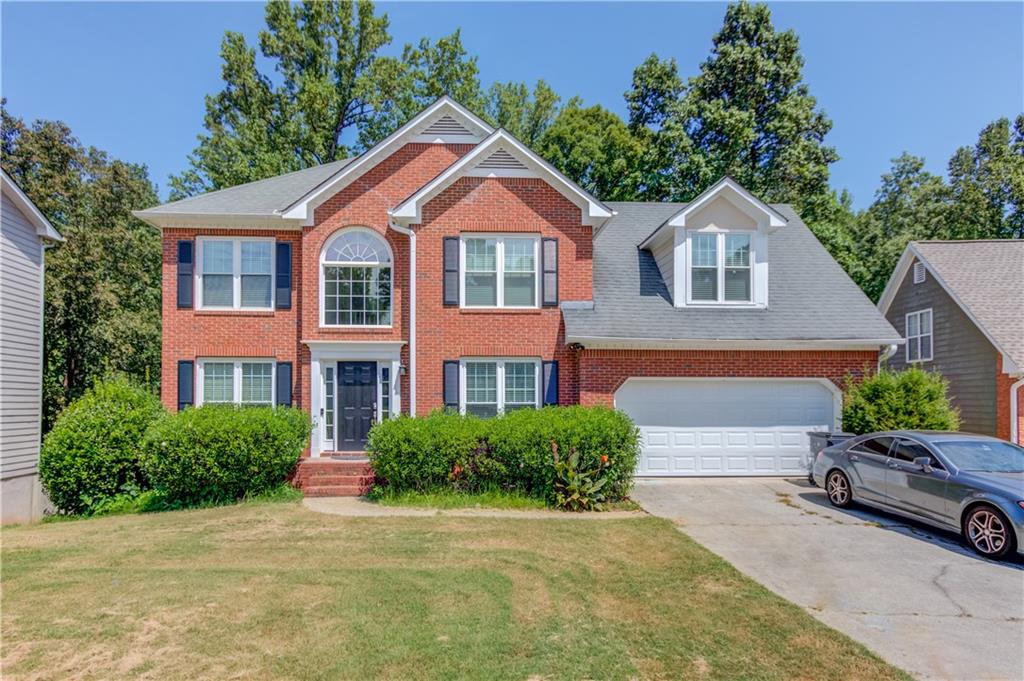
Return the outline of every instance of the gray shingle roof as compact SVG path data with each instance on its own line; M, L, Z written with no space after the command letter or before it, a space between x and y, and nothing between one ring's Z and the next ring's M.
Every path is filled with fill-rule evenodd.
M608 339L813 341L872 340L895 342L900 336L835 261L788 205L773 205L790 223L768 235L769 283L769 304L767 309L676 309L652 254L637 247L659 225L687 204L673 203L612 203L607 204L618 213L594 237L594 305L592 310L563 309L567 337Z
M1024 367L1024 240L985 240L981 241L951 241L915 242L914 246L926 262L983 328L1018 367Z
M273 215L287 207L333 175L354 159L348 158L273 177L207 193L154 207L140 212L141 215L153 214L186 215Z

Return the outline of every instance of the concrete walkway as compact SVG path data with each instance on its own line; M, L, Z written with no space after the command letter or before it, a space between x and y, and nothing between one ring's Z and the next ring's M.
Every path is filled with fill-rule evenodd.
M457 517L574 520L612 520L645 517L644 511L612 511L585 513L574 513L542 509L508 510L481 508L463 508L443 509L383 506L360 497L324 497L320 498L305 498L302 503L306 508L321 513L353 517Z
M980 558L959 543L958 537L890 515L863 510L839 511L830 506L823 493L800 479L706 479L638 480L633 498L651 513L674 520L679 529L776 593L797 604L824 623L851 636L888 661L921 679L981 680L986 679L1024 679L1024 566L1021 562L999 563Z

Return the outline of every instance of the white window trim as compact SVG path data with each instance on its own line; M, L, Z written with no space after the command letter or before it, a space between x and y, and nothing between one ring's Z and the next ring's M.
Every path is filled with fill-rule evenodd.
M201 236L196 238L197 250L196 266L194 275L197 306L196 309L209 310L229 310L274 311L276 302L276 239L272 237ZM270 303L269 307L241 307L241 246L242 242L271 242ZM233 242L233 304L229 306L209 306L204 304L203 297L203 262L205 255L205 242L224 241Z
M459 292L460 308L475 310L522 309L540 309L541 281L540 245L541 241L540 235L531 233L461 233L459 243ZM466 265L466 239L492 239L496 241L497 288L496 297L497 304L493 306L466 305L465 285L467 272ZM529 239L533 240L534 262L535 292L534 304L525 306L504 305L504 242L505 238L516 239Z
M927 308L907 313L905 316L905 336L906 340L905 353L905 361L909 364L932 361L934 353L934 328L935 324L934 315L932 308ZM912 316L918 316L918 334L914 336L910 336L909 331L909 321ZM930 321L930 331L926 334L921 332L921 317L924 313L928 313ZM921 346L920 339L926 336L930 337L929 352L927 358L921 354ZM911 346L916 343L918 350L919 357L915 359L910 359L910 352Z
M240 358L220 358L210 357L196 360L197 370L195 396L195 403L197 407L204 405L204 395L205 365L209 363L233 363L232 401L211 403L209 404L228 404L241 405L242 385L242 363L258 363L271 365L271 399L269 403L251 403L255 405L263 405L272 407L276 406L277 383L277 363L275 359L262 357Z
M756 267L757 261L757 230L740 230L703 229L701 230L686 230L685 268L686 307L764 307L758 303ZM725 267L725 244L726 236L732 234L744 234L749 236L750 259L747 268L750 280L750 299L743 301L729 301L724 299ZM696 300L692 299L693 241L695 235L716 234L717 284L718 300Z
M357 226L349 226L338 230L330 235L324 242L320 253L318 270L319 286L318 302L319 310L319 324L321 328L368 329L388 329L393 327L395 314L394 301L395 275L395 261L394 254L386 238L375 230L369 228ZM388 267L391 271L391 281L389 305L391 320L389 324L362 325L326 324L325 277L325 266L350 267ZM327 249L331 242L343 233L350 231L358 231L367 232L380 239L387 250L390 263L386 265L362 262L329 261L325 259Z
M466 397L467 391L466 368L467 363L496 363L497 415L505 414L505 362L522 363L533 363L535 372L535 385L536 393L534 407L540 409L543 390L542 362L539 358L525 357L467 357L460 360L459 373L459 410L461 414L467 414L467 406Z

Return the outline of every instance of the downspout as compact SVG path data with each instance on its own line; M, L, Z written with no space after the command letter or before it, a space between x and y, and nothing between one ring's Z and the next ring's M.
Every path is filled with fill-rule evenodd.
M890 344L885 347L880 356L878 362L878 370L881 371L885 363L898 351L898 344Z
M1020 444L1021 440L1019 430L1019 415L1018 392L1021 387L1024 386L1024 376L1010 386L1010 417L1011 421L1010 426L1010 441L1016 444Z
M416 307L416 234L414 230L399 225L393 220L389 220L389 226L396 231L409 237L410 249L410 257L409 270L410 282L409 287L410 301L409 324L409 415L416 416Z

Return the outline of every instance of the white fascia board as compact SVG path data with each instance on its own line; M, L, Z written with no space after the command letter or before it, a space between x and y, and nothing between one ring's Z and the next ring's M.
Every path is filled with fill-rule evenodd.
M770 229L778 228L788 224L788 219L769 205L757 198L727 175L703 192L679 211L670 217L640 244L640 248L647 249L667 227L687 227L686 218L701 209L725 191L730 190L735 193L740 200L768 218L767 224ZM737 206L742 210L743 206Z
M503 129L498 129L437 177L422 187L389 212L392 218L405 223L418 223L421 219L421 207L469 171L499 147L511 153L569 200L581 207L584 223L593 226L601 224L613 215L613 211L566 177Z
M651 349L674 350L829 350L833 351L848 350L871 350L876 351L887 345L900 345L905 343L905 339L847 339L755 340L715 339L670 339L578 336L566 335L566 343L578 343L590 349Z
M10 178L6 172L2 172L2 194L10 199L14 205L18 207L20 211L30 222L36 230L38 236L54 242L63 242L64 238L40 211L15 182Z
M342 168L334 175L326 180L281 211L281 216L287 219L301 220L305 224L312 224L314 209L328 198L362 175L407 142L411 141L427 123L446 114L451 114L461 119L482 136L492 134L493 128L467 109L445 95L426 108L386 138Z
M918 257L930 273L931 269L924 260L918 253L914 247L914 243L910 242L905 248L887 283L885 288L877 304L879 310L883 316L887 314L888 310L906 275L914 258Z
M303 221L286 219L278 215L234 213L230 214L189 213L165 213L143 210L141 211L132 211L132 215L160 229L177 228L226 229L237 229L241 228L287 230L301 230Z

